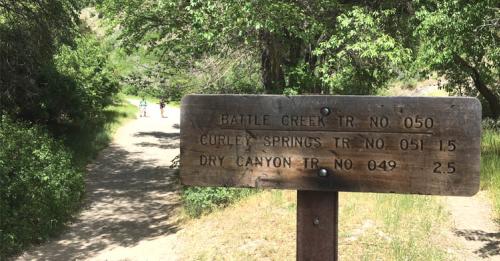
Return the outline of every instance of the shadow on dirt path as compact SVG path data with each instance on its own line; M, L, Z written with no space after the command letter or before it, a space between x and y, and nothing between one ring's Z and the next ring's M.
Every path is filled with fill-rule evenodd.
M500 260L500 230L496 223L493 221L491 205L489 202L485 191L481 191L476 195L472 197L447 197L447 206L450 212L453 223L452 239L460 244L459 255L466 260Z
M480 230L459 230L455 231L456 236L462 237L469 241L482 242L482 247L473 252L482 258L487 258L496 256L500 259L500 232L496 233L488 233L484 231Z
M179 109L168 108L169 118L161 118L152 106L148 113L150 117L136 119L119 129L114 140L110 146L102 151L94 163L89 165L86 180L86 197L82 211L61 236L28 251L18 258L18 260L121 260L125 259L134 260L147 258L149 260L171 260L176 258L172 247L168 246L170 242L175 242L175 234L178 230L179 185L177 171L169 168L170 162L179 152L179 129L172 126L179 124Z

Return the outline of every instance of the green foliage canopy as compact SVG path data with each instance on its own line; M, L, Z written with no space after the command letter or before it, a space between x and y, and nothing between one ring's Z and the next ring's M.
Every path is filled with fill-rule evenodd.
M437 71L441 75L445 76L448 81L445 85L446 90L453 94L476 96L480 94L486 99L489 111L493 117L498 118L500 114L500 9L498 0L473 1L459 0L448 0L444 1L433 1L419 9L416 14L419 24L415 32L420 42L418 56L418 67L425 72Z
M31 0L11 1L0 0L0 112L9 115L13 118L19 118L36 123L52 125L80 123L86 120L95 120L99 115L104 107L110 103L112 95L117 92L118 88L112 69L107 63L107 50L104 50L98 41L90 36L82 36L78 31L77 1L71 0L58 1L52 0L35 1Z
M44 67L51 63L52 58L62 44L71 44L76 32L77 15L76 10L76 1L72 0L57 1L53 0L43 0L39 1L27 0L12 1L6 0L0 0L0 111L5 110L12 114L35 120L40 101L40 96L45 86L38 81Z
M47 88L51 90L51 102L47 104L52 107L55 114L68 118L65 120L78 121L86 120L92 121L101 116L102 112L107 105L111 104L113 95L118 92L118 84L112 68L108 63L108 52L100 44L97 39L91 36L82 36L75 39L75 47L63 45L54 58L54 65L55 73L46 76Z
M384 30L384 25L389 23L391 16L396 15L394 10L386 10L369 12L365 8L355 7L353 9L337 17L337 26L335 31L329 39L321 43L314 53L325 58L320 67L323 82L333 89L332 93L345 94L373 94L378 88L397 75L397 68L401 68L411 60L411 49L405 47L398 41Z
M382 87L393 72L391 68L407 58L409 51L401 44L396 43L400 30L394 26L385 24L397 20L405 22L405 18L398 17L394 14L408 13L407 5L385 0L379 3L363 2L357 6L341 1L272 1L268 0L248 1L149 1L127 0L105 0L101 6L102 10L117 23L122 31L123 44L131 48L146 47L171 66L183 66L192 67L194 61L207 55L215 55L223 57L237 51L249 52L260 58L260 67L262 83L267 93L282 93L286 89L291 89L301 93L373 93L376 88ZM332 68L331 63L341 62L340 68ZM362 88L351 90L355 84L365 84ZM338 46L337 40L344 42ZM365 38L364 32L370 32Z
M474 1L457 0L403 1L275 1L265 0L247 1L235 0L213 1L174 1L104 0L100 8L120 27L123 44L129 48L146 48L162 59L169 67L193 69L198 61L208 56L228 58L236 51L251 53L260 64L261 81L266 93L296 93L373 94L393 78L414 73L408 70L411 66L425 76L435 72L447 79L445 89L453 94L478 96L485 100L485 109L495 118L500 114L499 93L499 35L498 31L500 20L498 0Z

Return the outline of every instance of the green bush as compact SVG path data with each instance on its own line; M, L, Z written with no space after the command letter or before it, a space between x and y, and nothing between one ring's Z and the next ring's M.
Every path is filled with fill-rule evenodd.
M4 116L0 119L0 254L0 259L13 254L29 244L42 241L51 235L67 221L78 207L83 193L83 180L82 173L73 168L71 156L60 143L53 140L45 130L19 123L15 123Z
M129 84L125 84L121 89L122 93L128 95L138 96L139 92L138 88L134 85Z
M116 78L113 73L113 68L107 63L108 55L105 49L94 37L88 36L83 36L76 39L76 47L71 47L66 45L62 46L54 59L56 73L61 75L49 74L47 78L48 86L51 92L49 105L58 109L59 120L63 120L65 123L82 121L93 121L98 117L102 116L103 109L112 103L113 95L118 92L118 83Z
M191 217L198 217L204 214L209 213L218 208L227 206L232 203L257 191L256 189L251 189L227 188L223 187L184 187L182 194L185 212Z
M56 130L62 125L84 125L102 116L103 109L112 102L113 95L118 92L118 85L113 69L107 62L108 55L106 49L94 38L90 36L82 36L75 39L72 45L63 45L59 46L53 56L35 68L36 73L26 72L29 76L23 75L27 82L35 84L37 88L26 89L26 85L22 80L17 81L10 79L5 80L0 76L0 83L4 82L0 89L0 109L13 118L49 126ZM2 45L0 40L0 50Z

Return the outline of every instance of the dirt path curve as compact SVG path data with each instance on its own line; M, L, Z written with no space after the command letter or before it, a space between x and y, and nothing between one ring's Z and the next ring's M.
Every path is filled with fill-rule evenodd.
M446 199L448 210L450 211L453 224L452 239L460 245L459 254L465 260L500 260L500 230L497 224L493 220L491 205L485 191L481 191L473 197L447 197Z
M88 166L89 170L86 181L87 197L85 201L86 206L75 220L60 237L27 251L18 260L173 260L177 257L173 251L176 233L179 229L177 215L179 201L178 188L178 181L175 171L168 168L170 162L179 152L179 109L167 107L167 118L160 118L158 105L150 105L148 109L148 117L135 119L119 129L112 144L102 151L94 163ZM131 100L135 105L139 102Z

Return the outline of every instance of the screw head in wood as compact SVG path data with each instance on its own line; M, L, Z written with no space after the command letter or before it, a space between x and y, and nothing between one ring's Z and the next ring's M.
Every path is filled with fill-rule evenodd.
M318 217L315 217L313 220L313 224L317 226L317 224L318 226L320 222Z
M327 177L328 175L328 170L324 168L320 168L318 171L318 176L321 177Z
M326 107L324 107L320 109L320 113L324 116L328 116L331 112L330 108Z

